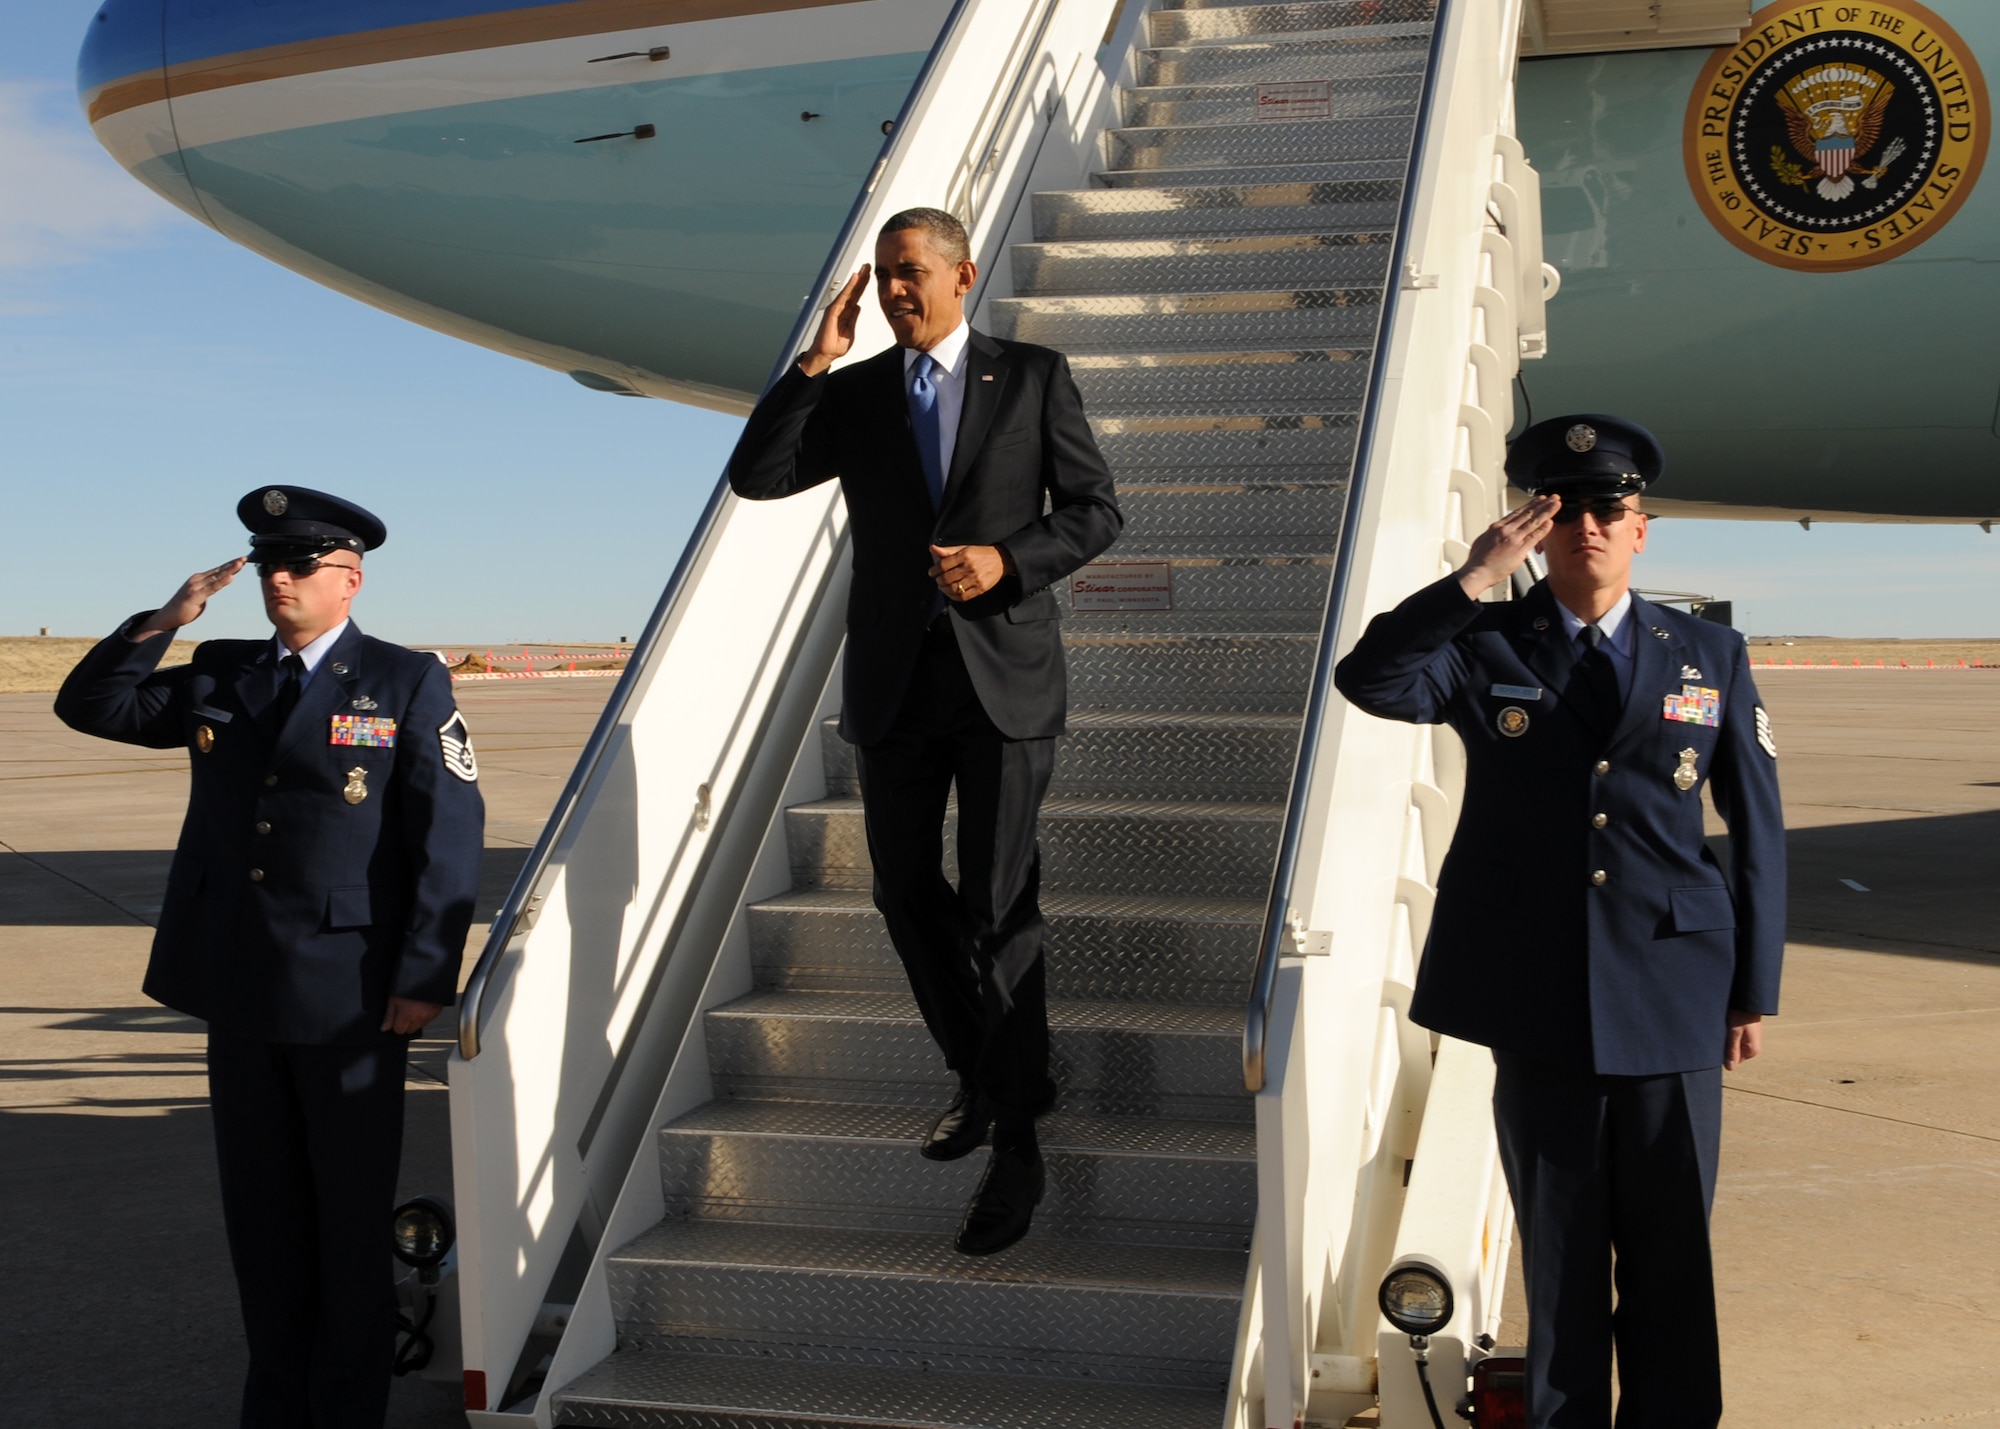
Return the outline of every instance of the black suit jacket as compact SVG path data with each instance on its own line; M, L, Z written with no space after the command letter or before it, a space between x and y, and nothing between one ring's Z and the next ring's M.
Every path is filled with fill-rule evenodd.
M1727 1011L1776 1012L1785 929L1786 857L1774 743L1739 632L1634 597L1629 615L1635 634L1633 683L1619 722L1607 737L1568 694L1576 650L1546 583L1518 602L1474 603L1449 576L1374 619L1334 674L1340 692L1366 712L1401 721L1451 724L1468 756L1463 810L1443 870L1411 1014L1420 1024L1465 1040L1602 1074L1650 1075L1715 1067L1723 1058ZM1701 793L1706 786L1729 829L1729 867L1722 867L1704 839ZM1675 775L1685 764L1693 775L1684 789Z
M1123 526L1110 475L1089 428L1064 356L1043 347L1001 341L974 330L969 334L964 406L940 510L933 513L908 414L902 348L811 378L794 364L756 405L728 466L735 493L756 500L783 497L838 477L851 520L854 555L840 733L854 744L873 744L885 736L900 709L934 604L930 545L999 545L1012 557L1015 573L981 597L948 606L968 673L991 721L1007 738L1053 737L1065 729L1066 683L1055 595L1047 588L1108 548Z
M454 1002L460 957L475 907L483 845L483 808L471 747L445 670L436 657L367 637L352 623L328 651L281 730L269 718L277 686L271 639L205 641L186 665L158 671L168 634L132 643L124 634L143 614L96 646L66 679L54 708L63 721L82 732L145 747L187 749L191 772L190 796L144 983L148 996L228 1033L267 1041L314 1044L357 1043L376 1039L391 994L442 1005Z

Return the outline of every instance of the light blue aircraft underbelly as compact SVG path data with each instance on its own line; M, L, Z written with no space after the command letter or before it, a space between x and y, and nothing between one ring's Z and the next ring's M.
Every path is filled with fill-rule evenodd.
M763 380L949 9L949 0L563 0L107 0L82 50L78 84L100 140L142 180L237 241L321 282L419 322L568 373L591 386L744 411ZM1653 426L1671 454L1671 495L1655 508L1717 514L1959 520L2000 518L2000 194L1970 173L1947 221L1882 261L1850 271L1803 271L1724 232L1701 207L1695 91L1717 50L1686 48L1528 60L1519 71L1518 132L1543 179L1545 251L1563 283L1548 311L1549 357L1523 371L1535 414L1609 410ZM1805 192L1815 152L1865 182L1894 171L1887 135L1800 137L1740 160ZM1967 59L2000 53L2000 7L1989 0L1932 0ZM1976 103L1981 153L1990 118L1982 79ZM1853 110L1867 94L1802 103Z

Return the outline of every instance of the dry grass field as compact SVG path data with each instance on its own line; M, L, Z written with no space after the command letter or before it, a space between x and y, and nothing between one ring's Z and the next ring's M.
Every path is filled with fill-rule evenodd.
M1767 659L1781 667L1789 660L1797 667L1809 662L1818 667L1834 662L1851 667L1858 659L1864 667L1873 667L1879 661L1888 666L1923 666L1928 662L1956 667L1961 660L1970 665L2000 666L2000 639L1875 639L1828 637L1751 637L1748 641L1752 663L1761 668Z
M88 650L97 642L96 638L0 636L0 693L55 692L63 679ZM190 659L197 642L176 640L162 663L166 665L184 664Z

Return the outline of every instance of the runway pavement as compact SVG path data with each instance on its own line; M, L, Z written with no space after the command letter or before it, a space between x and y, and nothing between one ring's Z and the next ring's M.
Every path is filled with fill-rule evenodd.
M1792 922L1783 1016L1770 1023L1766 1055L1728 1078L1724 1151L1715 1227L1730 1427L1851 1429L2000 1420L2000 780L2000 672L1759 674L1777 727L1792 852ZM9 1368L6 1422L52 1429L231 1424L244 1364L208 1137L200 1026L148 1003L137 990L185 795L185 757L90 741L59 726L44 695L0 695L0 1224L0 1362ZM463 685L489 810L489 860L481 908L496 909L612 685L610 680ZM443 1067L453 1032L448 1015L418 1043L403 1181L408 1193L450 1186ZM453 1392L428 1381L398 1382L390 1422L399 1429L462 1424Z

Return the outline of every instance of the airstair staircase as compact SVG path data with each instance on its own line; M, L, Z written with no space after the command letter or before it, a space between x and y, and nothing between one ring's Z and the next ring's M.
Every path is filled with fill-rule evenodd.
M469 986L451 1089L465 1263L467 1400L472 1424L1010 1429L1338 1424L1377 1395L1373 1281L1414 1246L1462 1287L1456 1346L1495 1326L1508 1223L1484 1116L1483 1052L1435 1045L1400 1016L1454 799L1449 751L1406 727L1343 728L1325 682L1332 631L1351 639L1361 603L1431 578L1496 507L1518 333L1510 241L1540 251L1500 175L1526 171L1492 113L1504 103L1509 0L1465 0L1448 46L1435 1L958 0L932 66L1014 35L966 159L910 177L886 150L823 281L851 268L881 215L949 188L988 257L974 325L1065 352L1120 492L1125 534L1062 600L1071 710L1040 832L1057 1107L1040 1125L1049 1189L1027 1240L986 1260L957 1255L950 1238L987 1158L926 1162L916 1143L952 1091L873 906L853 753L835 734L833 655L846 566L839 510L800 497L751 509L719 494ZM1452 235L1442 289L1462 305L1395 325L1398 292L1438 287L1403 241L1417 224ZM1337 866L1373 900L1337 978L1320 933ZM1427 122L1483 155L1449 195L1416 202ZM1363 499L1354 472L1393 412L1408 480ZM706 711L685 685L728 659L743 667L743 704ZM1088 110L1084 66L1047 63L1063 23L1086 58L1105 19L1111 17ZM1404 1426L1416 1379L1382 1359L1383 1426ZM1142 572L1156 599L1100 598L1089 577ZM799 552L799 586L770 596L766 551ZM687 827L644 806L701 778ZM1485 85L1454 109L1438 91L1447 60ZM1396 530L1392 556L1343 539L1359 523ZM1327 838L1339 804L1358 843L1336 859ZM773 644L746 653L741 633L769 619ZM1406 394L1380 372L1392 334ZM1312 765L1329 728L1345 752ZM1457 1110L1425 1111L1439 1085ZM928 69L911 104L942 87Z
M955 1255L950 1237L986 1155L943 1166L917 1157L916 1141L952 1090L875 912L852 753L828 724L819 731L830 797L786 813L795 889L750 909L757 990L708 1014L707 1048L718 1097L661 1131L667 1219L611 1258L621 1349L557 1396L557 1424L1201 1427L1221 1424L1256 1210L1254 1126L1240 1067L1241 1016L1323 609L1431 26L1424 0L1256 5L1189 2L1155 12L1093 188L1034 196L1034 241L1011 250L1013 296L991 304L994 332L1067 352L1128 518L1115 558L1171 565L1171 612L1065 613L1073 714L1041 825L1054 1059L1062 1100L1042 1128L1050 1186L1029 1241L988 1261ZM1313 119L1254 119L1256 85L1305 78L1327 81Z

